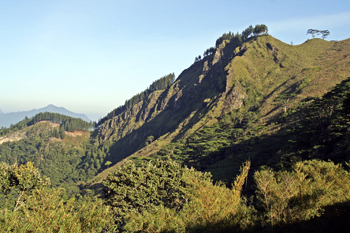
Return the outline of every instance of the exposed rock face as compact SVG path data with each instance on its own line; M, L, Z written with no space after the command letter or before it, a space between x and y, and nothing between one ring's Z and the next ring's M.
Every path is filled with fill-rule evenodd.
M231 90L226 96L225 106L229 108L226 110L229 110L238 109L242 107L243 103L243 99L247 97L247 96L239 86L234 86Z
M214 65L222 60L221 58L225 55L225 54L224 50L226 46L229 42L228 40L224 40L219 46L216 51L214 55L213 62L212 60L212 65Z
M196 63L184 71L172 85L166 90L154 92L143 100L112 119L107 121L94 133L95 142L101 145L106 141L118 142L120 140L126 140L130 142L134 142L138 141L142 144L146 136L152 135L156 139L162 135L172 131L177 128L180 133L184 134L204 118L208 112L215 117L219 117L224 112L240 108L243 104L243 100L246 96L243 90L237 85L233 87L227 80L227 73L225 67L233 56L235 51L233 45L228 41L224 41L217 49L215 53ZM224 109L212 110L220 102L224 102Z

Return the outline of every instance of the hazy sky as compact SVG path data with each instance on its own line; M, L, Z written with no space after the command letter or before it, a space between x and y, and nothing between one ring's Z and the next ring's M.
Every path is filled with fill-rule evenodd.
M134 95L144 90L155 80L174 71L176 77L194 62L195 57L202 54L208 48L215 45L216 39L226 32L240 32L250 25L264 24L268 26L270 35L287 43L299 44L312 37L306 34L307 29L312 28L321 30L328 29L331 35L326 40L342 40L350 37L350 0L329 0L325 1L295 0L253 0L249 1L217 0L137 0L95 0L69 0L43 1L29 0L0 0L0 109L4 112L25 111L53 104L77 113L84 113L93 120L105 115Z

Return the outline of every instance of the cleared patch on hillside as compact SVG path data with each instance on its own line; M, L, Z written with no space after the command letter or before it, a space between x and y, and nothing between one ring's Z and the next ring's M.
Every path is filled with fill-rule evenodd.
M0 144L1 144L5 142L11 142L18 141L22 139L26 138L26 132L24 131L16 131L16 132L6 135L2 137L0 137Z

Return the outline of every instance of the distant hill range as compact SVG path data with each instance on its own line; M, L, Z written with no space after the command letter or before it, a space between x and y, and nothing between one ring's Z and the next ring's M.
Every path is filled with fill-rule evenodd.
M58 107L51 104L43 108L30 110L31 111L25 111L15 112L5 113L0 110L0 127L8 127L12 124L14 124L22 120L26 117L30 118L41 112L48 112L57 113L69 116L76 118L80 118L85 121L90 122L91 120L84 114L75 113L68 110L63 107Z

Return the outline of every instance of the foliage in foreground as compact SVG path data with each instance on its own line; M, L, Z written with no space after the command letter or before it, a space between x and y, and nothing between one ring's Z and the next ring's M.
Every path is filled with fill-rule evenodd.
M0 163L0 169L1 193L0 200L4 201L0 207L0 229L4 232L96 232L109 231L113 221L109 208L102 204L102 200L94 199L88 199L76 200L72 198L68 200L64 198L65 194L63 189L48 189L44 187L49 184L49 179L41 177L37 169L29 162L25 165L18 166L17 164L10 166L4 163Z
M0 168L1 188L0 228L5 232L113 232L117 231L134 232L251 232L292 228L297 224L308 222L309 229L318 229L319 222L309 222L325 214L330 219L336 219L339 215L338 207L333 208L333 211L326 211L330 207L350 202L350 173L339 164L316 160L312 160L295 163L289 171L285 170L276 172L269 168L263 167L254 174L256 189L256 194L253 198L256 208L242 195L243 187L247 181L247 177L250 167L250 161L244 163L231 188L226 187L222 182L214 184L209 174L182 167L173 161L158 161L138 167L130 161L123 165L116 172L109 174L105 184L109 189L108 195L105 201L98 199L67 199L63 189L49 189L45 187L48 183L46 177L42 178L35 167L30 162L22 166L2 164ZM344 205L345 214L350 212L350 208Z
M179 164L173 161L165 161L157 160L155 164L149 163L138 168L132 161L128 161L116 171L107 177L104 185L108 187L106 202L107 205L112 206L119 226L123 226L126 221L126 215L130 213L141 213L154 207L161 205L167 208L179 211L188 202L190 197L186 190L193 188L193 183L190 178L191 177L204 181L209 180L209 175L198 172L193 169L184 168Z
M246 230L250 228L254 225L255 211L253 207L248 207L245 200L241 197L241 192L250 167L250 162L248 162L241 168L241 173L236 179L232 189L227 188L222 183L214 184L209 177L203 178L200 172L194 172L190 174L186 174L184 178L191 184L190 188L183 190L189 199L189 202L185 204L181 210L177 210L163 205L155 206L141 213L135 212L130 212L126 216L127 222L124 228L125 232L220 232L224 232L228 230L236 229L237 231Z
M263 168L255 173L255 180L257 188L256 194L260 204L264 209L263 224L267 224L272 226L277 225L289 224L312 219L317 216L318 217L322 215L325 207L341 202L345 202L350 200L350 174L339 165L336 165L332 162L313 160L294 163L291 172L283 171L275 172L269 168Z
M13 210L14 212L18 210L25 204L25 200L30 197L30 196L35 189L47 186L50 182L49 178L41 177L39 172L30 161L25 165L18 166L17 164L11 165L4 163L0 163L0 206L2 206L6 209Z
M295 163L290 171L285 170L276 172L269 168L263 167L255 173L256 193L254 197L256 210L241 193L247 177L250 166L250 161L244 164L231 189L220 183L214 184L209 176L191 169L183 168L171 161L160 161L137 168L134 163L129 162L120 168L117 172L109 175L107 186L111 189L107 201L113 208L119 223L118 228L123 231L130 232L250 232L277 229L284 229L322 216L327 208L336 204L350 202L350 175L341 165L323 161L311 160ZM337 210L326 213L333 218L337 218ZM314 229L317 224L311 222L308 226ZM172 180L172 185L168 184Z
M0 210L0 228L6 232L99 232L111 230L112 221L113 219L108 207L103 205L102 200L92 199L77 200L73 199L65 200L62 195L64 194L63 189L54 189L50 190L42 189L36 189L28 199L25 206L19 211L11 211L7 209Z

